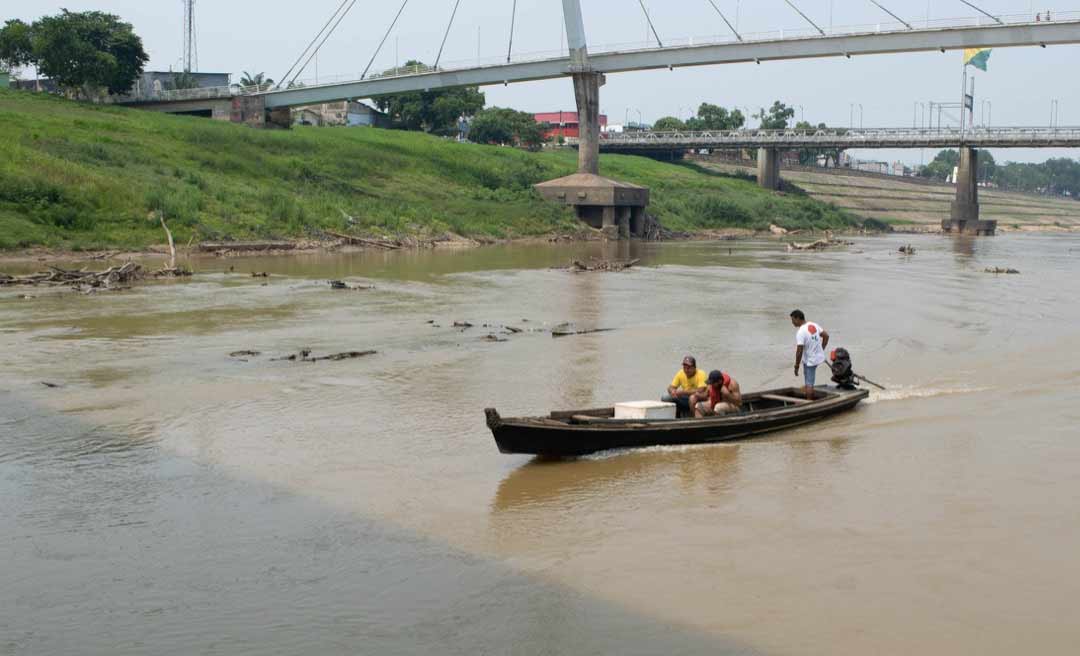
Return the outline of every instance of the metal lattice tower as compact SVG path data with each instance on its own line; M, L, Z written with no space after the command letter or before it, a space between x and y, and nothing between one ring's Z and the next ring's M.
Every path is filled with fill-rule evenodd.
M195 0L182 0L184 7L184 11L183 28L184 32L183 53L183 67L185 72L190 72L198 69L198 57L195 25L194 20L195 4Z

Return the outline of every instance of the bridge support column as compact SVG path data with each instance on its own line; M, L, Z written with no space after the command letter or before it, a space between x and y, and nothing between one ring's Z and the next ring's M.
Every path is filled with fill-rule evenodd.
M573 73L574 88L579 117L579 167L578 172L599 175L599 149L600 135L599 112L599 89L605 82L603 74L593 72Z
M762 187L771 190L780 190L780 161L778 148L759 148L757 160L758 168L758 184Z
M970 147L961 147L956 179L956 197L951 206L950 218L942 222L942 227L945 232L981 235L993 235L996 229L996 221L982 221L979 217L978 188L977 181L978 151Z

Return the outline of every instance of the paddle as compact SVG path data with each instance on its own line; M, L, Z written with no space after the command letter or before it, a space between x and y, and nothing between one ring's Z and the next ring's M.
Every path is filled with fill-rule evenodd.
M853 373L853 377L854 377L862 381L870 384L882 390L886 390L885 387L863 376Z

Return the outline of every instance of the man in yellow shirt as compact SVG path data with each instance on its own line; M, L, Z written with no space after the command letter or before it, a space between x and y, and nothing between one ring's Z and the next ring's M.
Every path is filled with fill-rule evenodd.
M688 355L683 358L681 370L677 373L661 400L667 402L672 402L676 404L678 416L693 416L693 411L690 405L690 397L696 394L704 397L707 393L707 375L696 368L696 359L692 356Z

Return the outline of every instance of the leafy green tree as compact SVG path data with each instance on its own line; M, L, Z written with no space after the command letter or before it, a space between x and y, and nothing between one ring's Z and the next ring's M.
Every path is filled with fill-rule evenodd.
M276 82L268 77L262 71L254 75L244 70L238 85L242 87L257 87L261 90L270 88Z
M952 175L954 168L958 166L960 157L958 151L954 149L941 150L930 163L920 169L918 176L923 177L936 179L944 181Z
M997 165L992 153L986 150L979 150L977 158L977 180L980 182L987 182L992 181L997 169Z
M15 19L6 21L4 28L0 28L0 68L9 69L14 69L31 64L34 60L30 26L20 20Z
M532 114L506 108L492 107L477 112L471 123L469 133L471 140L480 143L515 144L536 148L544 141L544 126L538 123Z
M656 120L653 126L653 131L680 131L686 129L686 123L676 117L666 116Z
M769 110L762 108L753 116L760 120L760 129L784 129L788 126L788 122L794 117L795 109L777 100L773 104Z
M12 65L33 65L41 75L52 79L62 88L77 95L93 96L104 90L111 94L121 94L130 90L149 58L131 24L122 22L118 16L97 11L71 12L65 9L59 15L44 17L29 25L20 21L8 21L0 34L0 58Z
M731 110L709 103L703 103L698 108L697 115L689 119L686 123L686 128L693 131L708 130L729 130L741 128L745 123L745 117L739 109Z
M167 90L177 90L198 88L199 84L197 78L189 72L184 71L182 72L174 73L171 80L168 81L165 86Z
M840 157L844 149L838 148L805 148L798 151L800 164L806 166L815 166L819 157L824 155L826 159L825 165L835 167L839 165ZM805 131L828 130L828 126L824 123L819 123L816 127L805 121L800 121L795 125L795 129Z
M444 135L456 133L456 123L459 116L471 116L483 109L485 102L484 94L476 87L454 88L411 92L381 96L373 99L377 107L391 118L394 127L399 129L418 130ZM419 61L409 60L403 67L408 70L427 70L429 67ZM386 74L393 74L396 69L392 69Z

